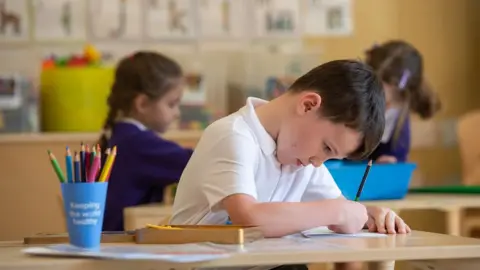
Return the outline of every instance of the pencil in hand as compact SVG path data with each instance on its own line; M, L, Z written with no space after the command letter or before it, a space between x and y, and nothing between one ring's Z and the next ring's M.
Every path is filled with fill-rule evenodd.
M59 165L57 160L54 155L50 150L47 150L51 163L58 178L61 183L65 183L65 176L62 170Z
M370 160L367 165L365 172L362 179L358 190L355 199L355 201L358 202L359 200L364 187L364 185L368 176L370 169L372 165L372 160Z

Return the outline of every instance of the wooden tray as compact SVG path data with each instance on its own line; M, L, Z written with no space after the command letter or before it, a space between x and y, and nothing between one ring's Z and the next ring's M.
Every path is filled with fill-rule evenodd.
M204 242L210 242L220 244L242 244L254 241L263 238L263 234L258 227L225 225L180 225L158 226L150 225L146 228L140 229L136 231L136 244L178 244Z
M43 244L53 244L68 243L69 241L68 233L51 234L45 233L41 233L28 237L24 237L24 244L32 245ZM103 232L101 240L102 243L135 243L135 231L128 231L126 232Z

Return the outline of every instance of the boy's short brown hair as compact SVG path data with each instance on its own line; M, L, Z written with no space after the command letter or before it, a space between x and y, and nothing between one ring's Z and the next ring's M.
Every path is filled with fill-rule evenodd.
M335 60L318 66L296 80L289 89L289 92L294 92L312 91L318 93L322 99L321 109L320 110L321 116L326 118L335 123L340 123L359 132L364 136L361 145L347 158L354 159L362 159L366 157L375 150L379 143L383 134L385 125L385 109L386 104L384 92L381 83L372 69L367 65L359 61L351 60Z

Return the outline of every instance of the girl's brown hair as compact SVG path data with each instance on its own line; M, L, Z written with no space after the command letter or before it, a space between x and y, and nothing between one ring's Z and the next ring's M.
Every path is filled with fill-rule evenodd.
M380 79L384 82L395 87L394 99L398 100L403 103L402 111L394 133L394 142L407 116L410 111L416 113L423 119L428 119L434 116L434 114L440 110L441 104L438 97L424 78L423 69L423 59L419 51L410 44L404 41L396 40L392 40L380 45L374 45L367 53L366 61L377 73Z
M374 47L367 51L367 63L375 70L382 81L391 85L396 86L397 92L396 98L398 98L406 104L411 111L417 114L423 119L430 119L440 109L441 105L439 100L436 94L424 79L423 68L423 60L421 55L418 50L408 43L404 41L393 40Z
M117 118L122 115L125 116L129 114L132 108L133 102L138 95L143 94L153 100L159 99L176 86L180 82L183 75L181 67L173 60L159 53L147 51L139 51L130 56L123 58L117 66L115 73L114 82L111 88L111 91L107 101L109 108L108 114L104 124L104 129L98 143L103 150L108 146L108 142L109 136Z

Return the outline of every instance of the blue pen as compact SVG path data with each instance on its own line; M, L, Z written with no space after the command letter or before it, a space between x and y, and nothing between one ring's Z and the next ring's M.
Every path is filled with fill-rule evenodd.
M66 164L67 180L68 183L72 183L74 182L73 175L73 165L71 152L68 146L67 145L66 152L67 152L66 155L65 160Z
M74 170L75 182L80 183L81 181L81 172L80 157L78 153L76 152L75 151L74 162Z

